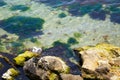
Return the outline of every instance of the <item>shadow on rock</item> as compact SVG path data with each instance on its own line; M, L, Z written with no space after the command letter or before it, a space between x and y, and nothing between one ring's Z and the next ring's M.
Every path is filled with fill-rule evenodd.
M6 31L10 33L15 34L19 36L19 38L27 38L32 36L39 35L43 34L41 30L44 22L45 22L43 19L39 18L35 18L23 16L13 16L15 17L11 17L9 18L4 20L0 23L1 27L2 28Z

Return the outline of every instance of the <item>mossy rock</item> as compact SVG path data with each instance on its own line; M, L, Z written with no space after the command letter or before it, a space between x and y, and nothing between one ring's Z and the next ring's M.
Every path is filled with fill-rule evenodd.
M25 52L21 54L14 58L15 63L18 65L23 66L25 61L33 57L35 57L39 55L36 53L34 53L30 51L25 51Z
M6 71L8 72L5 72L2 76L3 79L8 80L16 80L13 78L19 75L19 71L13 68L11 68Z
M51 73L49 77L49 80L56 80L58 77L58 75L54 73Z

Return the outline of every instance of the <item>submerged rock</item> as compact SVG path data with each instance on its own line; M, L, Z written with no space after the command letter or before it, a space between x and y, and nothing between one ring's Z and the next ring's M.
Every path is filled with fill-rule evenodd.
M85 78L90 79L111 80L119 80L120 78L120 57L119 59L120 55L120 48L109 44L102 43L100 44L95 45L97 46L91 47L83 47L83 49L79 48L81 49L77 49L82 57L83 59L82 72L82 76ZM114 77L118 79L113 79Z

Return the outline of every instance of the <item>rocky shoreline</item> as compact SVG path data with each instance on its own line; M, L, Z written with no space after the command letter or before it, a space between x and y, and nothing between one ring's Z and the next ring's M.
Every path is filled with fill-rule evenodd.
M6 71L11 70L11 68L13 68L12 70L15 72L14 69L20 73L19 74L15 76L12 77L12 79L3 78L7 80L14 80L13 78L17 79L18 80L25 80L22 76L19 75L24 75L25 78L26 77L26 80L66 80L119 80L120 78L120 48L112 45L111 44L101 43L94 46L87 46L78 48L71 50L67 47L62 45L57 45L48 49L42 51L42 52L38 49L39 52L38 53L34 50L26 51L24 53L12 58L3 54L6 54L4 53L0 53L1 57L0 58L0 70L2 70L6 67L7 69L3 72L1 73L0 71L0 75L6 74L5 73ZM13 65L3 63L3 57L7 56L8 62L12 62L16 68L13 67ZM18 57L22 57L21 56L25 58L25 60L22 60L22 58L19 59ZM15 62L23 63L23 65L19 65L18 63ZM11 65L8 67L4 66L6 65ZM22 71L18 68L20 68L24 71ZM27 79L28 76L29 79ZM37 54L38 56L35 55Z

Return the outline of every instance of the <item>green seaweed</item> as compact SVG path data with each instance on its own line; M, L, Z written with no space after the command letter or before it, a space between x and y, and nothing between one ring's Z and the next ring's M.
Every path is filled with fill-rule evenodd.
M61 12L58 16L59 18L63 18L67 16L66 14L62 12L62 14Z
M70 37L67 42L68 44L72 44L73 45L74 44L78 44L79 43L75 38L71 37Z
M45 21L43 19L39 18L35 18L24 16L15 16L11 17L2 21L4 22L0 25L4 26L3 29L10 33L15 34L19 36L21 38L29 37L29 35L37 34L39 32L40 33L41 28L42 30L42 26Z
M38 39L36 38L31 38L30 41L34 43L38 41Z
M11 52L19 54L23 52L25 48L25 45L23 43L23 41L22 43L19 39L19 41L13 42L10 44L12 45L11 48L12 49Z
M18 10L23 11L25 11L29 9L29 7L25 5L15 5L11 7L10 10L14 11Z
M83 15L87 13L89 13L95 11L100 11L102 8L102 4L97 4L93 5L89 5L81 6L79 10L80 10L81 14L83 14Z
M3 6L7 4L2 0L0 0L0 7L2 7Z
M83 35L78 32L76 32L72 35L74 35L74 37L79 38Z

